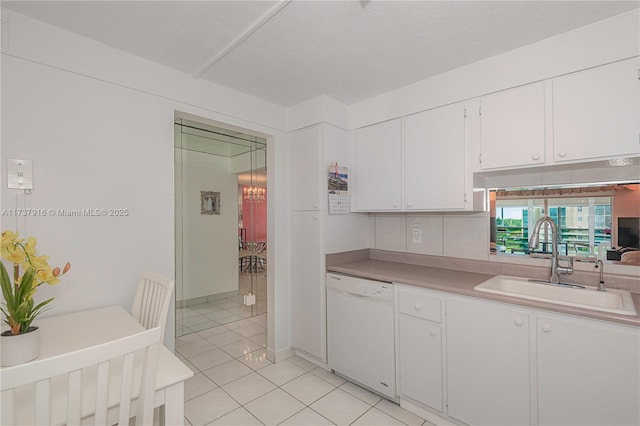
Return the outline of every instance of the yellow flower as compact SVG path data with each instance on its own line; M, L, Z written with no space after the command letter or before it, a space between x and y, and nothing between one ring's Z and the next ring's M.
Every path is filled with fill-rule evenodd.
M45 282L50 285L55 285L61 281L54 275L52 268L48 265L44 265L36 269L36 278L38 282Z
M16 232L9 231L5 231L3 232L2 233L2 237L1 241L2 247L3 248L6 246L12 245L16 243L22 242L22 239L18 239L18 233Z
M47 268L51 268L48 263L49 256L45 255L39 256L32 255L24 262L23 267L26 270L29 266L33 266L35 270Z
M33 298L38 287L45 282L50 285L59 283L61 277L69 271L71 266L68 262L62 270L58 267L52 269L48 262L50 256L42 255L37 257L36 252L37 239L30 237L25 241L20 239L17 232L3 231L0 250L0 256L14 264L14 284L4 278L7 274L4 262L0 262L3 277L2 282L2 293L5 299L2 311L5 321L11 328L12 335L27 332L31 323L54 298L51 298L35 306ZM24 274L20 276L20 266L23 266Z
M36 251L36 247L37 239L33 237L29 237L24 245L24 249L28 256L34 256Z
M7 231L2 232L2 237L0 251L0 256L6 259L15 264L19 264L23 262L25 258L25 254L21 244L23 240L18 238L19 237L17 232Z
M14 265L18 265L24 262L26 258L26 255L21 245L15 245L15 246L4 248L2 250L2 257L8 260L14 264Z

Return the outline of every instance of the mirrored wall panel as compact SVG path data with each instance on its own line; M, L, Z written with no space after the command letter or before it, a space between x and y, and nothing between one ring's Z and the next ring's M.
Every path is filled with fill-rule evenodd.
M268 265L266 224L267 220L266 139L261 137L178 117L175 122L175 189L176 317L176 337L232 323L266 314L266 273Z

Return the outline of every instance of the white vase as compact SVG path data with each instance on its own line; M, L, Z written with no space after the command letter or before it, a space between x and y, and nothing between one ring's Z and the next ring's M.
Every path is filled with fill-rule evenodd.
M16 335L0 336L0 345L1 355L0 359L2 367L6 367L21 364L32 360L38 357L40 353L40 331L38 327L31 327L34 329L26 333Z

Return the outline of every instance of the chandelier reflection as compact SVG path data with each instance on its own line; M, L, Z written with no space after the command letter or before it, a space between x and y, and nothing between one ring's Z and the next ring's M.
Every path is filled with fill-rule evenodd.
M243 189L243 199L252 202L264 202L266 199L266 189L261 187L253 186L244 186Z

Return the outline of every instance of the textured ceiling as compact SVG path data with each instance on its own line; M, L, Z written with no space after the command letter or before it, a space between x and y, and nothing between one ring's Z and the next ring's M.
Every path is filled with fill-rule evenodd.
M348 105L469 63L502 53L638 7L639 1L351 1L94 1L2 1L2 6L192 75L288 107L324 93Z

